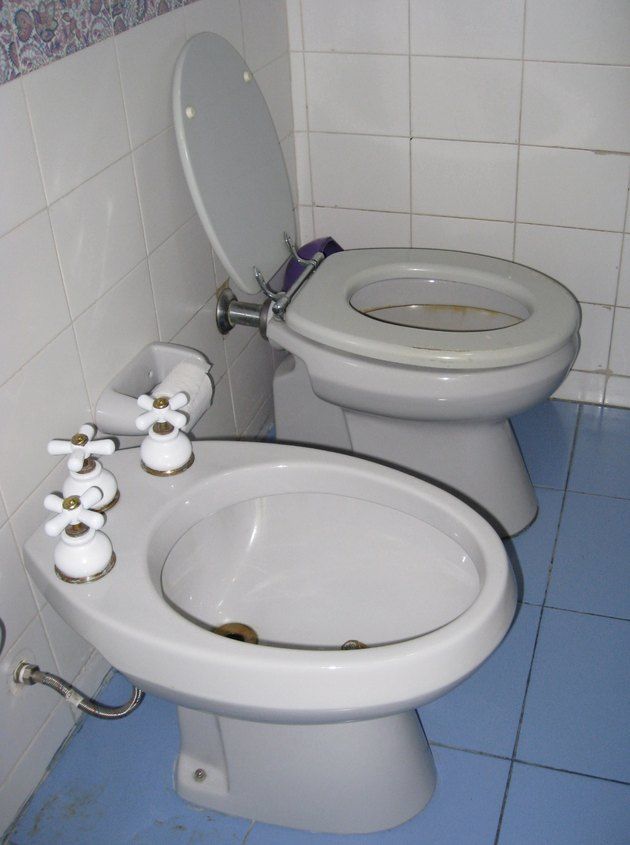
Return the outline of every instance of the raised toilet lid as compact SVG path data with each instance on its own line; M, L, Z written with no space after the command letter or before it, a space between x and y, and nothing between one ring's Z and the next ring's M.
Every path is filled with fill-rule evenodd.
M198 214L214 249L232 280L244 293L253 294L260 291L252 269L255 265L269 281L289 256L283 237L285 231L295 240L296 229L291 190L279 141L266 103L256 82L240 54L221 36L211 33L199 33L186 43L176 63L173 86L174 121L178 146L186 179Z

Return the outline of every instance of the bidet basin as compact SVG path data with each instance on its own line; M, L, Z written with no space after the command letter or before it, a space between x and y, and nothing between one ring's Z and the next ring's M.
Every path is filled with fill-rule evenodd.
M119 481L122 502L109 514L105 528L119 561L106 579L77 587L60 581L53 572L51 541L40 528L26 544L27 568L45 597L67 622L138 686L179 702L245 718L307 722L344 720L349 712L369 718L424 703L468 676L500 642L514 614L514 581L503 547L494 530L468 506L447 493L403 473L358 458L299 447L256 443L196 442L194 466L180 475L160 479L141 472L137 449L119 451L107 462ZM259 646L218 637L211 629L235 620L256 630ZM346 640L358 640L370 648L351 653L339 650ZM335 686L320 683L327 670L335 675ZM375 681L375 666L383 674Z
M212 629L238 621L254 629L260 644L289 648L336 649L351 639L371 647L407 640L434 631L461 615L472 604L479 590L479 575L472 559L458 540L413 515L381 503L334 493L309 492L307 482L299 492L259 495L222 508L190 528L172 547L162 571L162 585L166 598L187 617Z

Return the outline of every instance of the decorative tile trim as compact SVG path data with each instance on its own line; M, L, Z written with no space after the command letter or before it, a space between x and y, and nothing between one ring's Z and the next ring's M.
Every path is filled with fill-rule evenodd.
M18 54L17 49L17 41L14 28L12 22L12 15L9 7L11 4L10 0L0 0L0 84L10 81L20 75Z
M0 0L0 85L36 69L152 19L196 0Z

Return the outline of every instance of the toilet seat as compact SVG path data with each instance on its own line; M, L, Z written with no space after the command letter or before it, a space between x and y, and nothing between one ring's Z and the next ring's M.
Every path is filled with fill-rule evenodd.
M541 273L513 262L471 253L444 250L383 248L350 250L329 256L297 294L284 316L287 326L302 337L346 353L391 363L422 367L464 369L488 369L529 362L551 354L565 345L575 333L580 316L574 297L558 283ZM389 279L391 285L410 280L432 284L437 280L476 286L511 299L530 315L508 327L485 331L447 331L399 325L370 318L351 305L352 296L367 286Z

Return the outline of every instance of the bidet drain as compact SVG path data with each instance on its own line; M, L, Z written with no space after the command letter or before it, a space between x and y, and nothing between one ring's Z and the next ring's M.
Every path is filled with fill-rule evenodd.
M345 642L340 646L341 650L345 650L364 649L369 647L362 642L355 639L352 639Z
M254 644L258 644L258 637L254 629L245 624L236 622L230 622L222 625L214 629L212 633L231 639Z

